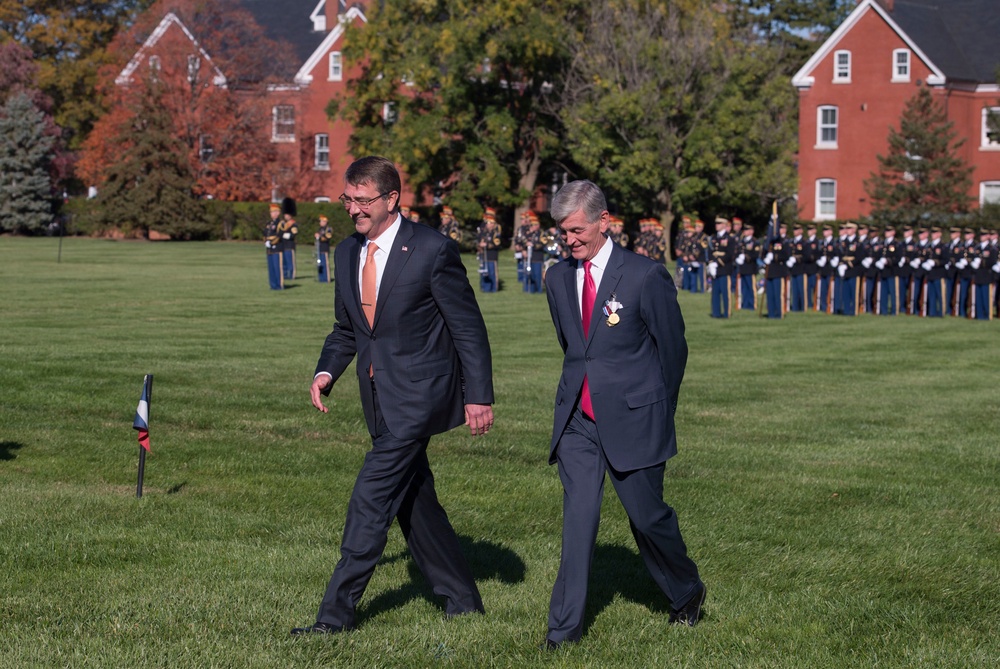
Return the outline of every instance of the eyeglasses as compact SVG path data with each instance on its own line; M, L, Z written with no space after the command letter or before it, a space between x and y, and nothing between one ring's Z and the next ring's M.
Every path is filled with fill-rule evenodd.
M351 198L343 194L338 198L343 205L349 210L352 205L356 205L359 209L366 210L375 202L380 199L382 199L395 191L390 191L380 194L374 198L366 199Z

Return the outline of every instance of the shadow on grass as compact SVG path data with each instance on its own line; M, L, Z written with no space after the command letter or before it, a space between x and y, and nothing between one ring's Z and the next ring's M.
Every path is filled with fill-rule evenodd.
M488 541L476 541L460 535L459 542L477 583L486 580L496 580L509 584L524 582L526 566L522 559L512 550ZM399 607L416 598L423 598L444 611L442 600L434 594L410 555L409 551L403 551L384 558L378 564L383 565L406 559L408 561L409 583L381 594L359 608L358 615L359 620L374 617L389 610Z
M584 625L584 635L598 615L618 597L646 607L653 613L669 615L669 601L653 580L638 552L618 545L599 545L595 549L589 584L588 600Z
M15 459L18 456L13 452L24 447L24 444L18 442L8 441L2 441L0 444L0 461L7 461Z

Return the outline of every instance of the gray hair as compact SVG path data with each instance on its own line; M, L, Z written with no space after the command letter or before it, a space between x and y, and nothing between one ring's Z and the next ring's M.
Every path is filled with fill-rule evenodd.
M553 199L550 208L550 213L557 224L561 222L578 210L582 210L588 224L596 222L607 208L606 198L600 188L590 180L577 180L569 183L560 188Z

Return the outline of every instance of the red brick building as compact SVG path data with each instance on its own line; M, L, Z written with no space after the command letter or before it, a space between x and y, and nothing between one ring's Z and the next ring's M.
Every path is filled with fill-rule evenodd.
M965 144L960 149L961 158L974 168L971 195L977 203L1000 202L1000 137L987 131L987 110L1000 111L1000 89L997 85L997 68L1000 64L1000 17L997 0L860 0L856 8L791 80L799 91L799 217L815 221L856 218L870 214L871 208L862 182L878 169L877 155L887 153L889 127L898 127L903 107L920 86L929 86Z
M343 172L353 159L348 153L349 123L328 120L326 108L331 99L346 91L346 83L350 75L342 56L343 38L346 25L362 25L367 22L363 2L349 4L341 0L240 0L240 4L251 13L268 38L288 45L294 55L296 71L287 73L287 81L269 87L267 103L271 110L270 127L261 131L276 147L279 159L263 177L260 198L276 201L289 194L299 200L324 201L337 199L343 188ZM126 83L138 67L160 66L157 53L187 53L188 67L212 67L213 85L226 86L226 74L214 66L211 53L206 53L195 34L173 13L168 13L137 51L118 78L119 83ZM178 43L186 45L182 51L175 48Z

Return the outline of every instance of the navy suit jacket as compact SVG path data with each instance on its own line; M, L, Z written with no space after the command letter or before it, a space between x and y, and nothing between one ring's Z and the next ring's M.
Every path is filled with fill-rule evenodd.
M328 372L334 380L323 392L328 393L355 356L363 409L370 433L375 434L375 417L368 373L369 365L374 366L374 381L383 416L390 433L400 439L418 439L449 430L464 423L464 404L493 404L491 353L486 328L455 242L428 227L403 220L388 257L379 288L373 327L369 327L361 306L359 283L360 254L364 239L358 232L339 243L335 251L335 324L324 345L315 372Z
M556 264L547 272L546 283L551 316L565 357L555 400L554 422L549 463L555 462L557 447L581 392L584 376L588 378L595 420L604 452L615 471L626 472L662 463L677 453L674 416L688 351L675 285L665 266L615 245L597 291L589 332L583 332L576 278L578 260L570 259ZM612 297L622 304L617 325L609 326L602 309Z

